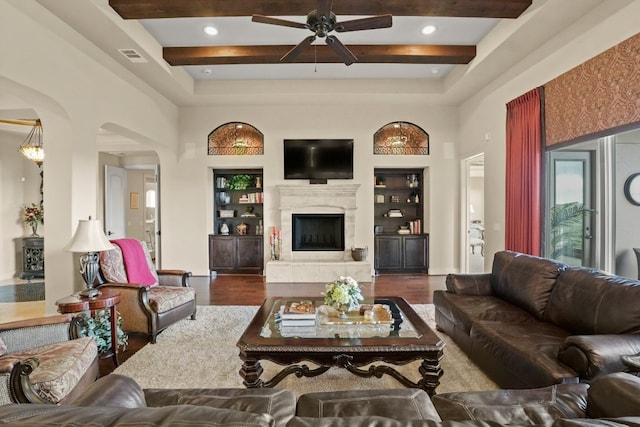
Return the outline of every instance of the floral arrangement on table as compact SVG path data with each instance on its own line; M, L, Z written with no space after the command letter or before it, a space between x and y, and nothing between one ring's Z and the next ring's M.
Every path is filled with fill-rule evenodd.
M79 332L82 336L95 338L99 353L103 353L111 349L111 329L110 314L108 310L100 310L93 316L83 313L79 323ZM124 351L128 343L128 335L122 329L122 316L117 312L117 344L119 348L121 345Z
M31 203L31 206L26 206L24 207L22 219L24 224L30 225L32 231L31 237L38 237L37 230L39 223L44 223L44 208L42 203L37 204L35 203Z
M325 286L325 292L323 292L325 304L331 306L340 312L343 313L350 309L358 307L361 301L364 299L361 293L361 288L357 281L350 277L339 276L339 278Z

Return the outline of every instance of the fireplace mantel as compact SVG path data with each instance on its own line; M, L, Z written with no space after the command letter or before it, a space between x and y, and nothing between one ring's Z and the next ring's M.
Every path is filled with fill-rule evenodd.
M358 184L344 184L342 185L315 185L295 186L287 185L277 186L280 196L280 209L291 209L299 207L319 206L334 207L339 207L345 209L356 209L356 194L360 185Z

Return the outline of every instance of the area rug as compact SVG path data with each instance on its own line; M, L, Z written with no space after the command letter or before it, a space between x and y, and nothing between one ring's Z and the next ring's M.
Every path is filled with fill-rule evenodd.
M244 387L239 372L242 364L236 342L258 309L256 306L198 306L197 320L183 320L169 327L158 336L156 344L147 344L113 372L134 378L144 388L215 388ZM315 378L288 376L276 386L292 390L298 395L309 392L363 389L402 388L401 384L388 375L378 378L360 378L341 368L332 368L325 373ZM437 393L461 391L498 389L497 385L484 375L446 335L437 332L446 344L442 365L444 372ZM416 312L435 330L434 307L430 305L413 305ZM418 368L421 362L417 361L396 369L415 382L419 379ZM263 373L261 379L270 379L283 367L267 361L262 361ZM316 366L308 362L309 367Z

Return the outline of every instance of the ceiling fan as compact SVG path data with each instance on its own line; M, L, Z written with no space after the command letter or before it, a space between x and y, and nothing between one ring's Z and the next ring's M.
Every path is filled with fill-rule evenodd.
M329 35L330 31L344 32L392 27L392 15L389 14L338 22L336 16L331 10L332 0L318 0L317 9L312 11L308 14L306 23L302 23L260 15L252 14L252 21L255 22L290 27L311 30L314 34L307 37L283 56L280 60L286 62L291 61L318 38L326 38L326 43L337 55L341 57L347 66L357 61L357 57L334 35Z

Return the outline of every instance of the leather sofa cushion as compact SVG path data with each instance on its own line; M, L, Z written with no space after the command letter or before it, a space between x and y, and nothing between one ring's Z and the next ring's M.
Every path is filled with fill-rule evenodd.
M559 384L543 388L514 390L504 390L473 392L459 392L440 394L431 398L441 418L448 420L476 420L493 421L503 425L542 424L548 424L559 418L583 418L586 414L588 385L581 383L574 384Z
M567 336L567 332L557 326L544 322L510 323L481 321L474 324L471 331L472 349L479 365L484 370L501 385L510 388L525 388L546 386L564 382L577 382L577 374L572 370L557 360L558 350Z
M254 414L237 411L200 406L184 405L171 406L160 408L133 408L101 407L81 407L27 404L11 404L0 406L0 424L4 423L13 426L25 426L33 427L34 425L51 427L86 426L96 427L117 426L139 426L152 427L177 426L222 427L226 426L261 427L271 427L276 425L274 420L269 414Z
M439 421L440 419L427 393L420 389L387 389L385 390L358 390L310 393L300 396L298 400L296 415L302 417L315 417L319 418L330 417L377 416L407 420L414 419Z
M295 415L296 407L296 396L292 391L273 388L247 389L221 388L219 389L144 389L145 399L149 407L159 407L173 405L192 405L205 406L213 408L227 409L257 414L267 413L276 420L276 426L284 426Z
M578 267L569 269L561 274L551 296L545 316L547 320L564 328L574 334L621 334L640 333L640 281L625 278L611 275L592 269Z
M640 427L640 417L620 417L622 418L608 419L560 419L555 421L552 427L604 427L602 426L611 427Z
M300 417L294 417L287 425L287 427L497 427L502 425L494 422L478 421L445 421L423 420L398 420L391 418L376 416L356 416L352 417L328 417L322 418Z
M434 291L434 304L439 312L456 325L455 326L469 335L473 322L481 320L504 322L536 322L536 319L529 313L497 297L489 296L460 295L442 291Z
M509 251L502 251L495 254L492 269L492 287L495 295L527 311L538 319L542 320L552 290L561 272L567 269L566 265L556 261Z
M624 373L614 373L599 378L593 381L588 392L588 399L587 414L592 418L630 417L631 416L640 417L640 378L630 374Z

